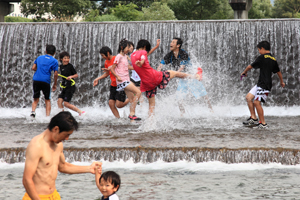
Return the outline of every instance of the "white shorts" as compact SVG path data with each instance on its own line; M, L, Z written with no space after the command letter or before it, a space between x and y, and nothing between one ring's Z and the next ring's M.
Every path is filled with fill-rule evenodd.
M119 91L123 91L130 83L130 81L125 81L117 85L117 89L115 90Z
M265 103L268 95L271 92L268 90L266 90L262 88L257 86L256 84L249 92L250 93L254 95L254 97L255 95L254 100L257 100L261 102Z

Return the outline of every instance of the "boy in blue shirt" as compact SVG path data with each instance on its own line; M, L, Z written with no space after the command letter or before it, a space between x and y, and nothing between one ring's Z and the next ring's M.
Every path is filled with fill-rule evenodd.
M34 100L32 104L32 111L30 116L34 118L36 115L35 111L39 101L40 95L40 91L42 91L44 95L45 99L46 111L46 116L49 116L51 111L51 101L50 103L51 96L51 90L50 86L51 80L51 72L54 71L54 83L52 88L52 92L56 90L57 79L58 77L58 61L52 56L54 56L56 51L56 47L52 45L47 45L46 48L46 55L39 56L34 62L32 69L35 73L33 77L33 90L34 94L33 96Z

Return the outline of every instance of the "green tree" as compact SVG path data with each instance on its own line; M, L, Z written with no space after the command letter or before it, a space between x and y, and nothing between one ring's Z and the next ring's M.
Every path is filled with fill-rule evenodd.
M229 3L228 4L228 0L220 0L219 3L218 9L217 9L216 13L215 13L209 17L211 18L209 19L233 19L234 17L234 12Z
M126 5L122 5L120 4L116 6L116 7L112 9L112 14L123 21L139 21L143 19L143 12L137 10L138 6L132 3Z
M273 7L270 1L271 0L253 0L252 2L252 6L250 10L249 9L248 18L251 19L257 19L268 18L272 18L272 9Z
M167 4L168 3L157 2L153 2L150 7L146 8L142 8L142 10L144 14L144 20L148 21L155 20L176 20L174 13Z
M198 20L211 19L218 11L220 4L221 4L219 0L168 0L168 6L174 11L175 15L178 20Z
M35 15L37 19L37 20L41 20L44 21L47 19L53 18L59 21L64 21L65 19L69 19L74 17L83 15L89 12L89 8L91 7L91 2L88 0L54 0L48 1L38 2L35 0L22 0L21 3L21 12L26 16L31 15Z
M142 11L142 8L145 7L149 7L153 1L154 0L129 0L125 1L109 0L105 0L103 1L99 1L98 7L100 14L100 15L105 14L110 14L112 12L112 8L114 8L120 4L124 5L132 3L138 6L136 9L139 11Z
M275 18L299 18L300 16L299 12L300 10L300 4L299 0L276 0L274 1L273 16Z

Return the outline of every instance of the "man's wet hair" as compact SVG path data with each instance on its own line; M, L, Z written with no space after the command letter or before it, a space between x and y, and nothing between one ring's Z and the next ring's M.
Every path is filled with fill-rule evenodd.
M257 48L262 49L260 48L264 48L264 49L269 51L270 49L270 43L267 41L262 41L258 43Z
M125 49L129 44L127 40L125 38L121 40L119 44L118 50L118 54L119 53Z
M54 116L51 120L47 128L51 131L55 126L58 126L59 128L59 133L66 131L78 130L78 123L75 119L70 112L66 111L63 111Z
M133 46L133 49L135 47L133 43L134 42L128 41L129 46Z
M70 58L70 54L68 52L64 51L65 52L61 52L59 55L59 59L62 60L65 56Z
M144 39L142 39L138 41L136 49L138 49L146 47L146 51L149 52L151 50L151 46L150 42Z
M46 45L46 50L47 54L54 55L56 51L56 47L53 45Z
M116 188L118 186L119 186L117 190L118 191L120 187L121 181L120 177L116 172L112 171L107 171L103 173L99 179L99 183L100 183L102 178L105 181L109 182Z
M112 53L111 49L107 46L103 46L100 50L100 54L104 54L107 58L108 54L106 53L110 53L111 56L112 54Z
M175 38L177 37L173 38L174 41L174 39L177 40L177 45L180 45L179 49L181 49L182 43L183 45L183 42L181 38Z

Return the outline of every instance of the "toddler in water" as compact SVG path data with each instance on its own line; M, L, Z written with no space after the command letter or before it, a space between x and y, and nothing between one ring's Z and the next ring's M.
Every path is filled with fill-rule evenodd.
M109 171L105 172L101 175L99 172L98 167L100 166L96 166L95 169L95 178L96 184L103 196L102 196L101 200L119 200L118 196L115 193L119 190L121 182L120 177L118 174L113 171Z

